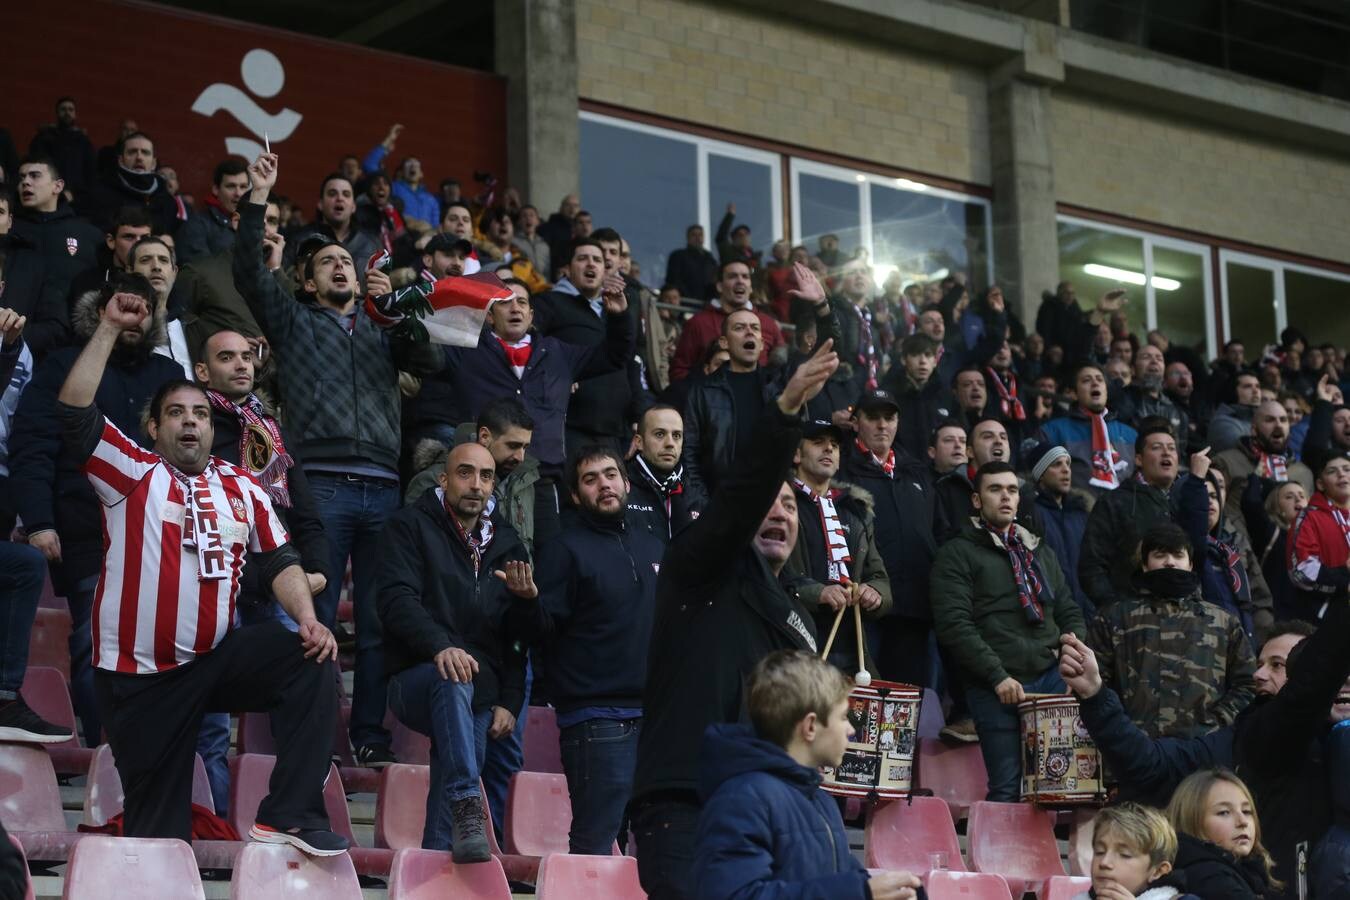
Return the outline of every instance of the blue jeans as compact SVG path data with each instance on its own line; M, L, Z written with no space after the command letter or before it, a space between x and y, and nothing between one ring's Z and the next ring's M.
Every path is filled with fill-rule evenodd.
M513 731L500 739L489 741L481 770L481 774L494 830L500 845L504 840L504 816L511 777L523 768L523 737L533 682L532 664L527 656L524 701Z
M93 575L81 581L66 597L72 621L72 628L68 643L70 655L71 675L70 690L75 711L80 719L86 746L96 747L103 742L101 718L96 705L92 664L92 641L91 616L99 575Z
M348 558L352 564L356 643L354 682L349 736L354 748L370 745L389 747L392 737L382 725L386 708L386 685L381 625L376 611L375 584L385 520L399 507L399 491L397 481L363 480L348 476L317 472L309 475L311 490L332 549L332 564L326 589L315 598L316 616L331 629L335 625L340 592Z
M40 551L28 545L5 541L0 543L0 691L17 694L23 683L27 666L30 636L34 623L47 569L46 559Z
M1015 705L1003 705L993 690L982 687L966 686L967 702L976 727L988 775L988 801L1017 802L1020 798L1020 780L1022 772L1022 748L1019 719ZM1066 687L1055 665L1033 680L1021 682L1026 693L1066 693Z
M259 603L239 603L236 608L242 625L252 625L274 620L278 621L289 630L298 633L298 624L290 617L276 600L269 596L265 602Z
M423 663L394 675L389 682L389 707L405 726L430 737L430 782L422 849L446 851L452 849L452 806L456 801L479 797L479 780L492 714L490 708L475 713L472 707L473 685L442 679L433 663Z
M230 745L230 728L231 718L229 713L208 712L204 714L199 732L196 752L202 757L211 791L216 814L223 818L227 817L230 781L227 757Z
M608 856L623 824L624 815L632 791L642 719L619 720L595 718L564 729L560 733L561 755L569 789L572 811L572 822L569 837L569 853Z

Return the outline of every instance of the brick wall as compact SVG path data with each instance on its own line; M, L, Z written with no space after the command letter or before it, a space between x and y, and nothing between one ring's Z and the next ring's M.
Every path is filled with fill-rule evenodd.
M1350 204L1350 161L1155 113L1144 113L1092 97L1056 91L1052 103L1052 141L1056 197L1058 201L1341 262L1350 262L1350 219L1344 212Z
M985 75L979 69L768 19L750 12L721 9L686 0L579 0L577 17L580 97L972 183L990 183Z

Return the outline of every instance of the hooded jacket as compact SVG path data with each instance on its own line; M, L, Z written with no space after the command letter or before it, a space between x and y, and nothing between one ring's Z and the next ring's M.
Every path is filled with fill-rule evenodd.
M940 548L932 566L931 589L934 629L938 638L968 677L970 685L991 689L1010 676L1024 683L1038 677L1057 663L1060 633L1071 632L1083 638L1086 633L1083 617L1069 590L1052 550L1023 526L1012 524L1033 556L1043 589L1041 599L1045 619L1039 624L1030 624L1019 599L1010 561L1001 538L979 526L973 518L959 534Z
M84 458L65 444L56 398L83 347L64 347L54 351L39 365L16 410L10 448L10 490L16 510L29 533L55 528L62 543L62 561L52 566L53 581L59 593L73 589L80 580L99 573L103 561L102 507L82 469ZM158 388L167 381L184 377L177 363L152 351L163 335L162 310L158 310L143 341L134 348L117 346L111 355L95 395L95 406L126 434L149 444L141 424L142 413ZM98 327L98 293L92 291L76 301L72 324L82 345Z
M896 398L900 408L896 442L915 460L926 460L931 433L938 423L953 415L959 409L955 396L939 380L935 371L921 388L908 375L902 363L893 363L891 368L882 379L880 387L891 392Z
M1082 588L1078 570L1080 562L1082 544L1089 516L1087 503L1078 492L1071 490L1058 502L1042 490L1037 490L1030 508L1035 526L1032 530L1040 534L1055 553L1067 582L1085 618L1089 620L1095 615L1095 607Z
M705 805L700 818L696 842L693 896L710 900L870 900L869 873L851 854L837 802L821 790L822 774L795 761L780 746L756 737L746 725L711 726L703 738L700 794Z
M1255 407L1246 406L1233 403L1218 405L1208 425L1207 438L1213 453L1218 454L1236 446L1242 437L1250 434Z

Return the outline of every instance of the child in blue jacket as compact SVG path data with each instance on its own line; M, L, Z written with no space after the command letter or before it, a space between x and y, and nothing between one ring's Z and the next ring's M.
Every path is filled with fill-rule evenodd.
M870 874L851 854L836 802L821 790L820 766L839 766L853 730L847 719L849 680L839 670L806 651L778 651L767 656L753 669L746 686L746 702L753 729L738 725L711 725L704 738L701 795L704 804L698 828L694 895L705 900L920 900L925 897L919 878L905 871Z

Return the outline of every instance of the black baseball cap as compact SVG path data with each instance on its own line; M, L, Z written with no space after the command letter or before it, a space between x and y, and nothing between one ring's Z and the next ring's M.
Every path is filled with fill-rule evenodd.
M429 256L437 252L447 253L457 252L466 259L473 255L473 246L468 240L445 233L437 233L424 246L422 253Z
M836 441L842 445L844 440L843 430L830 421L826 420L810 420L803 424L803 438L812 439L827 435L835 437Z
M864 394L855 407L858 412L873 412L888 407L898 413L900 409L898 402L894 396L887 390L877 389Z

